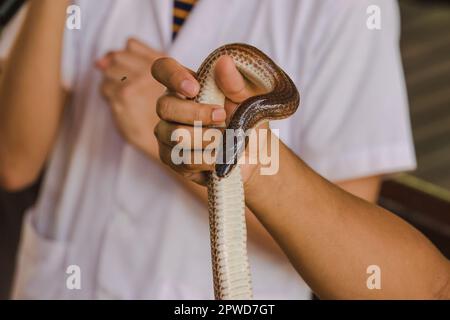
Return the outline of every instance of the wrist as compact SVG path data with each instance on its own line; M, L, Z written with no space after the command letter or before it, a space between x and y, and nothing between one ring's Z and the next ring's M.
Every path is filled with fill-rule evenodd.
M281 166L282 149L284 146L277 136L273 134L269 128L267 139L264 148L259 148L258 153L259 151L258 159L265 158L264 163L259 160L248 177L244 182L244 189L245 191L247 204L250 206L254 203L260 203L273 197L273 191L281 188L281 178L280 174ZM266 161L270 158L270 162Z

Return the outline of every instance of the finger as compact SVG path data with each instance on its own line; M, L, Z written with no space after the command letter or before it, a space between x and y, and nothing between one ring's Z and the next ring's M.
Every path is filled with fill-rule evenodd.
M180 168L172 163L168 157L168 159L164 156L170 152L170 148L169 150L162 150L160 146L160 160L177 174L189 180L204 186L206 186L208 181L207 174L204 172L193 173L184 171ZM168 160L169 160L168 163L164 162Z
M98 60L96 62L96 67L103 71L108 68L115 64L128 68L136 73L147 73L147 69L149 72L152 64L157 57L151 58L145 57L139 54L129 51L125 50L123 51L111 51Z
M164 144L159 141L158 140L159 150L159 155L161 162L168 166L176 172L184 176L184 173L182 169L179 165L174 164L172 160L172 147Z
M195 97L198 93L200 86L198 82L193 75L191 71L181 65L174 59L165 57L166 58L161 58L155 61L152 67L152 74L155 79L166 87L170 90L181 94L187 97L191 98Z
M214 70L215 74L216 82L218 86L227 98L236 103L239 103L254 95L251 88L249 84L238 70L235 65L231 57L227 56L222 56L217 62Z
M190 125L194 125L194 122L200 122L205 126L219 124L224 122L226 118L226 113L223 107L216 105L200 104L193 101L180 98L177 96L169 94L170 95L164 95L158 99L156 108L158 116L162 119L171 122Z
M165 121L160 121L155 128L154 133L158 140L162 143L169 146L193 150L206 150L210 151L218 147L221 142L222 132L216 128L207 128L187 126L177 124Z
M208 171L212 171L214 168L214 164L205 164L207 163L194 164L192 160L200 156L202 156L201 151L183 150L178 150L171 146L168 146L160 142L159 143L159 152L160 158L162 162L170 167L175 171L188 178L193 174ZM186 160L180 163L179 159L183 159ZM178 159L174 159L175 156ZM176 154L176 156L173 155Z
M137 54L127 51L119 51L111 54L111 63L119 65L129 69L137 73L141 73L150 71L151 65L154 62Z
M127 41L126 50L132 53L134 53L143 57L151 59L153 63L153 61L165 55L162 52L155 50L147 45L143 42L137 39L133 38L129 38Z
M129 78L133 75L141 74L147 70L150 70L151 66L151 62L149 60L142 57L136 54L125 51L117 51L113 52L110 52L101 59L97 61L96 66L109 78L120 79L121 81L124 77Z
M102 57L95 62L96 67L100 69L101 70L103 70L110 66L112 59L113 51L111 51L107 53Z
M118 82L122 82L125 78L129 80L137 76L136 72L127 67L120 65L116 64L112 64L112 65L105 69L104 68L103 74L106 79L111 80Z

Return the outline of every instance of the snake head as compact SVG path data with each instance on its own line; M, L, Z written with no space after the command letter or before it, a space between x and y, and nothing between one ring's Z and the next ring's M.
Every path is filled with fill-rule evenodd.
M233 170L237 165L246 147L248 141L246 133L243 129L236 129L225 129L222 139L222 147L218 149L218 154L215 167L215 173L218 178L224 178L228 177Z
M218 178L224 178L228 177L231 172L235 166L235 164L216 164L215 169L215 174L216 174Z

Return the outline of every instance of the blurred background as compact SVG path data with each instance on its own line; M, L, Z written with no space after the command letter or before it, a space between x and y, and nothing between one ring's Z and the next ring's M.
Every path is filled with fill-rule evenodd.
M418 160L418 170L413 174L420 178L438 185L443 188L450 189L450 42L450 20L449 1L401 1L402 7L403 25L402 50L409 96L416 149Z
M413 224L428 236L441 250L446 256L450 258L450 1L416 0L400 0L402 23L402 34L401 45L403 61L410 105L410 110L418 167L416 171L409 174L401 175L384 183L381 195L380 204L397 213Z
M450 258L450 0L400 0L402 20L402 37L401 46L410 104L411 117L418 164L418 170L409 174L403 174L386 180L383 185L380 200L381 205L395 212L414 225L430 238L446 256ZM19 240L21 223L24 211L35 202L39 191L39 181L34 186L27 190L13 194L0 190L0 299L8 298L14 268L17 245Z

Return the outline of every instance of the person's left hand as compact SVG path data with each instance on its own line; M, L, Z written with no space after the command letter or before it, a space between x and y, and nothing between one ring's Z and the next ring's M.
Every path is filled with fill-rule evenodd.
M126 140L140 150L158 160L158 145L153 133L155 127L158 122L158 118L156 112L156 100L164 93L165 87L154 80L151 74L151 68L154 61L163 56L163 54L149 47L143 43L135 39L129 39L124 50L110 52L96 62L96 66L103 74L104 78L100 89L102 94L108 101L116 123L121 133Z

